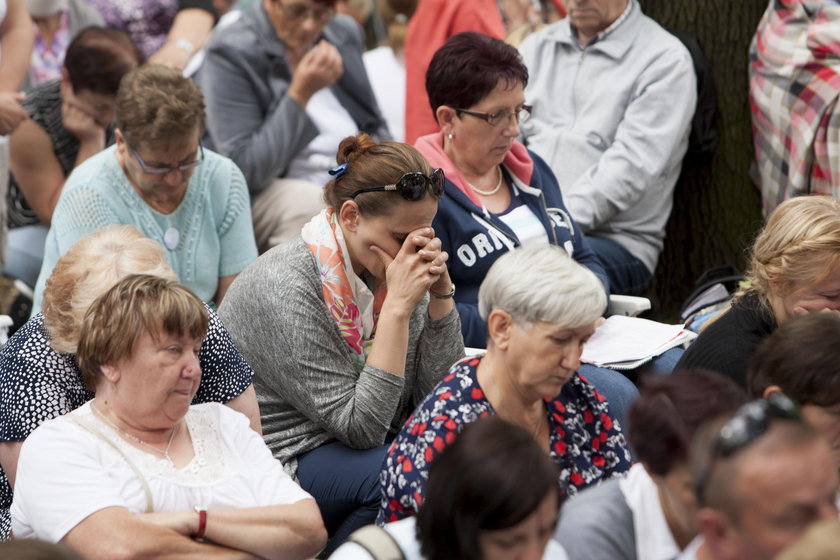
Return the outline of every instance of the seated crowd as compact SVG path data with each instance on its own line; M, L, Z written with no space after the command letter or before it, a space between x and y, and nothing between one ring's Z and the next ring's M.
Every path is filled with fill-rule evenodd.
M646 294L658 261L698 97L693 59L682 42L644 14L639 0L512 2L450 0L297 0L0 0L0 48L0 94L0 174L3 227L2 273L33 293L31 312L0 350L0 558L223 558L675 560L806 558L810 541L839 539L840 385L833 334L840 334L840 202L821 195L777 201L751 249L750 271L729 305L687 349L671 349L630 374L581 362L584 346L603 323L611 294ZM365 54L363 21L380 14L382 46ZM422 66L425 88L406 89ZM406 103L421 92L429 105Z

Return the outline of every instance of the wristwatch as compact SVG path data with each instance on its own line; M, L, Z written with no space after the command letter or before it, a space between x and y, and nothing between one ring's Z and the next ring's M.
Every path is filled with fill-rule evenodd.
M431 296L437 299L449 299L453 298L456 291L456 288L454 282L451 282L451 291L447 294L439 294L434 292L430 290Z

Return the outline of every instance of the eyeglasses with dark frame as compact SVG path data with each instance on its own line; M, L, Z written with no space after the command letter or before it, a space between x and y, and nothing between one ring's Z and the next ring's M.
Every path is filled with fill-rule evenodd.
M399 193L403 199L410 201L418 201L424 198L429 187L434 196L438 198L442 195L444 188L445 177L442 169L438 168L432 171L432 175L428 176L420 172L411 172L405 174L394 184L357 190L349 198L354 199L360 194L372 192L395 191Z
M515 118L518 123L526 122L530 119L533 108L531 105L523 104L512 112L504 111L498 111L493 113L479 112L463 109L453 109L458 113L463 113L474 117L483 119L489 124L494 127L503 126L510 122L510 119Z
M334 11L332 7L312 7L305 4L296 2L290 4L286 4L281 0L273 0L274 4L279 5L289 21L301 22L307 19L311 19L319 24L323 24L327 22L332 18Z
M709 482L712 473L719 459L725 459L731 457L754 442L768 431L772 420L776 419L783 420L798 421L802 419L799 407L786 395L776 392L763 399L756 400L748 403L739 408L736 412L718 431L711 443L709 450L709 460L705 467L699 474L695 483L695 492L698 498L702 501L705 489Z
M196 168L202 162L204 157L203 144L199 141L199 157L197 160L177 166L151 166L146 163L135 149L129 147L132 154L140 166L144 173L152 175L165 175L176 170L182 173L189 171Z

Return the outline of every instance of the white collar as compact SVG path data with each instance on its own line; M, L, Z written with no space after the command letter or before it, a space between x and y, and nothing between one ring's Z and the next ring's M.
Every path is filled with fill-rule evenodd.
M672 560L680 554L681 550L670 531L660 501L657 487L640 462L632 467L625 478L620 480L619 485L629 508L633 513L637 560Z

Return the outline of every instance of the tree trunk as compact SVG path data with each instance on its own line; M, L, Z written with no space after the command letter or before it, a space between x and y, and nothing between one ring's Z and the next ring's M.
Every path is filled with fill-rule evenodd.
M641 0L643 11L666 28L689 32L698 38L709 60L717 92L719 145L711 161L704 163L686 163L674 193L674 206L666 231L666 240L650 293L654 303L653 318L675 322L681 305L693 289L695 280L708 268L725 264L734 264L744 271L747 251L762 223L759 193L748 175L754 156L748 102L748 50L758 22L768 4L768 0Z

